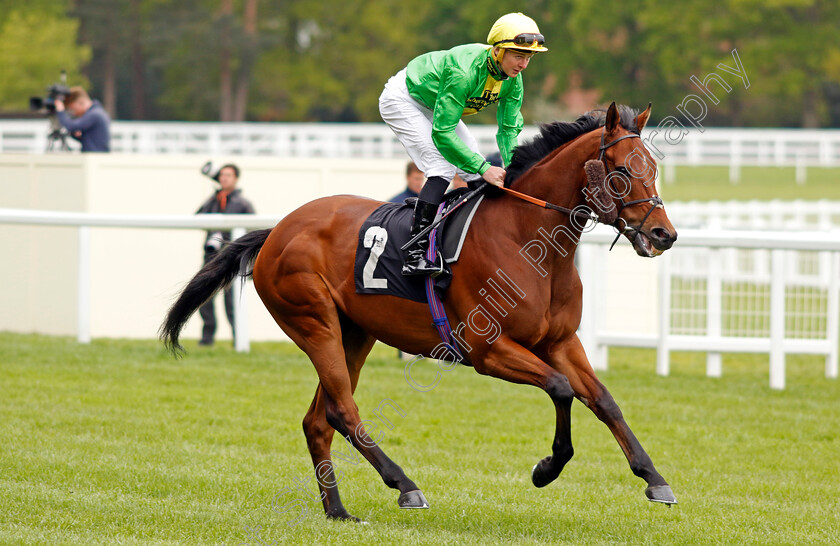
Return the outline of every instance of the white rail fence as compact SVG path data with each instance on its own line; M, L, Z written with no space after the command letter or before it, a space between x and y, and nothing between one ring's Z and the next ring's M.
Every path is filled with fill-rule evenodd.
M658 326L654 333L625 332L606 327L614 302L603 296L601 288L607 286L605 265L609 259L608 247L613 237L611 230L597 230L584 236L579 253L581 275L585 284L584 315L579 334L595 366L606 369L608 346L649 347L657 350L656 372L662 375L670 373L670 351L699 351L707 353L707 375L717 377L722 374L721 352L754 352L770 354L770 387L781 390L785 385L785 356L792 353L822 355L825 359L825 374L829 379L838 377L838 344L840 312L840 232L767 232L690 230L681 230L676 247L653 261L634 259L639 263L653 263L657 287L648 297L657 302ZM236 236L247 230L275 225L277 218L268 216L225 215L173 216L116 215L7 209L0 209L0 223L31 225L78 226L78 341L90 342L90 229L100 227L185 229L233 229ZM721 253L727 251L760 253L768 263L766 276L742 279L721 268ZM806 282L790 275L786 266L791 255L810 253L826 258L811 262L815 271ZM237 309L236 351L249 351L248 327L244 320L246 313ZM687 271L675 272L674 262L687 251L698 253L704 266ZM245 307L248 302L235 283L237 305ZM620 292L627 292L627 286L622 286Z
M115 215L72 212L43 211L23 209L0 209L0 224L13 224L51 226L78 226L77 339L80 343L89 343L91 339L91 312L90 229L98 227L180 229L231 230L234 239L244 235L247 229L260 229L274 226L280 218L266 215L243 215L207 214L187 216L139 215ZM235 282L231 284L234 292L234 315L236 332L235 349L241 352L250 351L250 340L246 318L247 300L239 282Z
M666 204L669 216L681 230L686 228L720 230L754 230L819 231L840 230L840 201L823 200L813 201L798 200L790 201L753 201L674 202ZM770 251L761 249L748 250L731 247L720 249L715 256L722 275L730 282L769 283L770 275ZM785 262L785 274L788 282L803 286L827 286L829 269L829 257L826 253L797 252L791 254ZM674 275L689 279L693 279L706 270L709 259L708 253L702 250L691 249L671 257Z
M681 226L694 228L766 230L810 230L817 231L840 228L840 201L823 199L818 201L799 200L785 201L779 200L761 201L757 200L745 201L708 201L670 202L666 204L669 215L678 220Z
M608 346L648 347L657 349L657 374L669 375L671 350L707 352L707 376L722 376L721 354L726 352L743 353L768 353L770 361L770 387L780 389L785 387L785 354L811 354L825 357L825 377L838 378L838 340L840 333L840 232L796 232L681 230L675 248L656 259L658 324L656 333L621 334L604 329L605 315L612 304L598 289L585 291L584 316L580 336L595 367L606 369ZM605 270L597 265L605 263L612 237L609 231L587 236L580 248L582 277L589 287L605 286ZM733 275L725 269L722 253L727 251L757 253L768 259L767 275L759 278ZM804 253L817 254L827 259L814 262L813 274L806 278L789 276L787 265L792 257ZM702 267L677 271L675 266L687 251L702 256ZM639 317L627 316L629 322Z
M288 157L347 157L406 158L403 148L385 124L287 123L136 122L116 121L111 124L112 151L121 153L164 154L238 155ZM738 181L742 166L797 166L797 180L804 181L807 166L831 167L840 165L840 130L760 129L707 128L702 132L694 128L677 141L666 141L664 131L644 130L642 136L665 157L659 157L666 170L664 178L669 179L668 168L677 165L706 165L729 166L731 181ZM50 128L46 120L1 120L0 125L0 153L9 152L42 153L46 150ZM495 126L471 124L471 129L483 153L496 151ZM522 133L522 139L531 138L537 131L537 126L527 126ZM72 148L79 145L69 138Z

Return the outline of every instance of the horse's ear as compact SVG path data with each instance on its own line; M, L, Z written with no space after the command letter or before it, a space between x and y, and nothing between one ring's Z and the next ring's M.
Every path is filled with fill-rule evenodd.
M646 109L642 112L636 117L635 122L637 128L640 133L644 128L649 120L651 109L651 103L649 103Z
M607 111L605 123L605 132L608 134L612 133L618 126L620 121L619 113L615 102L612 102L610 106Z

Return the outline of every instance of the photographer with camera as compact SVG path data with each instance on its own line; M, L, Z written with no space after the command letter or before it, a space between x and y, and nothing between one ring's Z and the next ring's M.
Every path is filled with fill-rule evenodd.
M221 187L198 209L197 214L217 213L228 214L253 214L255 210L250 201L243 197L240 189L236 188L240 173L239 168L233 164L227 164L222 166L217 173L212 174L212 166L209 162L202 169L202 173L210 177L218 183ZM216 327L216 320L214 306L214 299L210 300L200 307L199 312L204 324L199 345L213 346ZM223 244L231 240L231 233L227 231L208 232L204 246L204 261L205 265L213 259L221 248ZM228 287L224 292L225 311L233 333L234 341L236 334L235 330L232 288Z
M65 128L73 138L81 142L83 152L110 152L110 118L98 100L91 100L84 88L77 86L69 88L67 96L60 95L55 98L54 103L55 111L59 122ZM68 115L67 110L72 114L72 118Z

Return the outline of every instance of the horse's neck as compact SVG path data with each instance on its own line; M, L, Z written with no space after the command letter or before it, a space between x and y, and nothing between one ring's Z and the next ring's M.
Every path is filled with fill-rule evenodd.
M584 165L587 160L593 158L597 153L600 140L600 129L583 135L553 151L522 175L511 188L554 204L569 208L585 203L583 190L585 182Z
M586 203L583 191L585 184L584 163L597 153L600 138L597 130L576 139L552 152L520 177L511 188L521 192L571 210ZM571 263L585 223L581 216L574 220L568 213L550 210L545 210L541 213L530 214L521 219L520 228L529 240L535 236L546 244L548 250L553 252L555 262L566 262Z

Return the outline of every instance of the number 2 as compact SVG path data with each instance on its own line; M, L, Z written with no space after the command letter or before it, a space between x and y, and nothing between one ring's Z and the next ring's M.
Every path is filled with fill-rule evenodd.
M370 254L363 269L363 284L364 288L379 289L387 289L387 279L373 277L374 271L381 255L384 251L388 238L388 234L386 230L380 226L371 226L365 233L363 244L365 248L370 248Z

